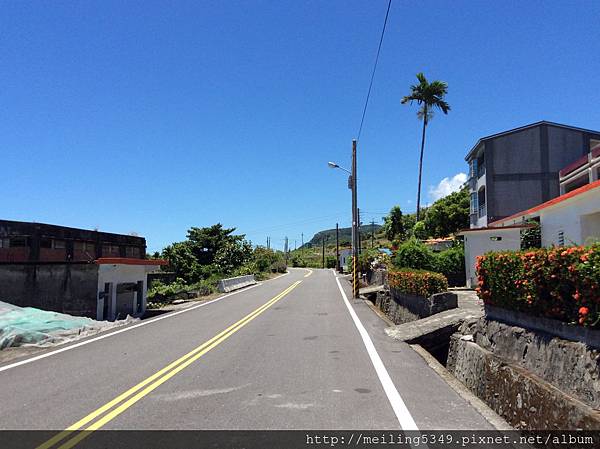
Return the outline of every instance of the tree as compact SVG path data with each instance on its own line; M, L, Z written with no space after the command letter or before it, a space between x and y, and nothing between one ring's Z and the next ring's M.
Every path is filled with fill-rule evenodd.
M169 245L163 251L163 257L169 260L169 266L176 274L187 282L196 282L216 274L228 274L248 261L252 255L252 245L246 240L244 235L233 235L235 228L225 229L220 223L212 226L203 228L193 227L187 232L187 240Z
M412 233L414 238L417 239L424 240L428 238L427 230L423 221L419 221L414 224Z
M447 92L448 86L445 82L436 80L429 83L423 73L416 74L419 84L411 86L411 91L410 95L404 97L401 101L402 104L417 102L420 107L417 113L418 118L423 121L422 137L419 164L418 187L417 200L416 221L419 221L420 215L420 204L423 156L427 123L433 118L434 109L439 109L446 115L450 109L450 105L443 99Z
M385 236L388 240L392 241L396 238L403 240L405 239L405 232L403 216L402 212L399 206L394 206L386 217L384 217L384 223L383 227Z
M438 200L429 207L426 212L424 221L427 234L435 238L445 237L462 229L469 227L469 223L470 201L468 187L463 187L462 189Z

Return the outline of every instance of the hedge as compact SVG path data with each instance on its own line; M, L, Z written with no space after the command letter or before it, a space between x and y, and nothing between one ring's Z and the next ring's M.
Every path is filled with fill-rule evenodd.
M479 283L477 291L481 299L487 304L580 325L598 328L600 321L600 243L585 247L581 246L557 247L525 251L490 253L479 257L476 265Z
M448 289L448 283L446 277L441 274L423 270L400 269L402 270L393 270L388 273L388 279L390 287L394 287L403 293L419 296L428 297L434 294L443 292Z

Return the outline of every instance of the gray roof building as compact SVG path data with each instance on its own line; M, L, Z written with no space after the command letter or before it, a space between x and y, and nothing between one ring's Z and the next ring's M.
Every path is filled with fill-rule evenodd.
M472 228L485 227L489 223L507 217L520 211L528 209L560 195L559 171L588 153L600 143L600 132L546 121L542 121L480 138L464 158L469 164L469 188L471 196L471 207L470 224Z

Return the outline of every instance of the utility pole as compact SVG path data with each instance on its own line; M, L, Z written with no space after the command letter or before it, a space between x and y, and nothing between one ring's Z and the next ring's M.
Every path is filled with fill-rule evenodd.
M357 168L356 159L357 143L356 139L353 139L352 144L352 163L350 184L352 191L352 246L353 268L353 298L359 298L359 288L357 268L358 250L358 233L357 229L358 223L357 194Z
M323 237L322 240L322 268L325 268L325 237Z
M297 248L297 241L295 238L294 243L294 249L296 252Z
M372 229L371 238L371 244L372 242L371 248L374 248L374 228L375 222L373 219L371 222L371 231Z
M304 256L304 245L303 232L301 235L301 245L302 255L302 259Z
M339 251L339 225L340 224L336 223L336 269L339 273L340 271L340 267L339 258L340 260Z
M285 239L284 250L286 263L287 265L288 259L288 238L286 235Z

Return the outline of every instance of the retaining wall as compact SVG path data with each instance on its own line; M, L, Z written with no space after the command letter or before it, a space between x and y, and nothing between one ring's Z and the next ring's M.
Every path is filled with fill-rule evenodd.
M428 298L424 297L405 294L400 292L392 286L389 291L377 294L376 304L380 309L384 313L396 324L400 324L424 318L443 311L458 307L458 299L456 294L451 292L446 292L432 295Z
M569 341L552 334L485 318L472 322L463 324L459 332L451 336L447 368L466 386L515 427L529 429L600 429L600 352L584 342Z
M97 309L98 273L98 265L85 263L69 263L51 264L37 263L33 264L19 263L17 264L0 264L0 300L22 307L32 307L75 315L96 317Z

